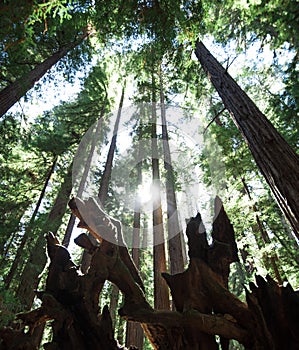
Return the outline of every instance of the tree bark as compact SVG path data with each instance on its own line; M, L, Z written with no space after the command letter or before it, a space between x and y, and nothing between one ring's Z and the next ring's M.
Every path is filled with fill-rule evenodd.
M97 123L94 136L93 135L91 146L86 163L84 167L83 175L82 176L77 193L77 198L82 198L83 190L84 192L85 185L90 168L92 160L93 155L95 150L98 139L98 136L100 132L101 126L102 128L104 114L106 101L107 101L107 95L106 95L101 111L99 119ZM71 237L72 233L75 223L76 218L73 213L71 213L62 244L67 248L70 242Z
M184 271L184 263L181 236L182 238L182 231L179 220L177 206L176 196L174 184L174 173L172 165L171 154L169 144L169 138L167 126L166 115L165 100L164 96L162 75L160 71L159 77L160 79L160 97L161 109L162 131L163 148L164 158L164 166L166 173L166 187L167 209L168 244L170 267L170 274L176 274Z
M132 254L132 259L135 264L136 268L140 270L140 246L141 236L140 238L141 230L141 209L140 200L139 196L135 196L135 203L133 223ZM138 348L138 349L142 349L143 347L144 334L142 328L139 323L127 321L126 328L126 346L134 346ZM140 186L142 183L142 162L141 158L142 154L141 144L140 142L142 138L142 131L143 130L139 129L138 136L138 140L137 165L137 186Z
M104 171L102 175L100 184L99 188L98 197L101 205L104 209L108 192L109 184L113 165L113 161L115 153L117 140L117 136L119 127L123 104L126 83L125 81L122 91L118 111L114 127L112 138L109 149L105 165ZM119 294L119 290L117 286L113 284L112 287L112 291L110 299L110 312L115 317L112 317L112 328L113 330L115 325L114 323ZM83 273L87 272L91 262L92 254L86 250L85 250L82 257L81 264L81 269ZM90 164L95 148L95 144L93 144L91 150L89 154L90 160ZM97 245L96 239L92 237L89 237L93 244ZM96 133L98 132L101 125L99 120ZM84 183L82 180L80 184L82 184L82 193L85 182L84 178Z
M51 177L54 171L57 161L57 156L55 156L52 164L47 174L43 187L41 191L33 213L27 226L26 226L24 234L18 247L17 252L11 267L9 271L4 280L6 289L9 289L12 280L18 268L21 264L21 259L24 252L24 248L29 238L32 234L33 227L35 219L39 211L41 203L43 199Z
M121 115L123 106L125 90L126 82L124 82L124 83L119 104L117 116L114 127L111 142L106 161L105 168L103 175L102 174L98 195L99 199L103 206L103 208L107 197L109 184L111 176L111 173L113 165L113 161L115 153L117 140L117 136L120 122Z
M94 281L107 279L118 286L124 295L124 306L118 311L126 320L140 322L147 336L155 349L214 349L218 348L213 334L218 334L224 339L235 339L245 345L246 350L267 350L280 349L285 342L289 348L297 349L299 341L295 330L298 324L298 310L296 306L299 301L298 297L290 287L278 287L274 281L268 279L267 284L262 278L257 277L258 288L250 284L251 293L246 292L248 305L237 298L226 289L230 263L238 260L237 251L233 228L218 197L215 200L215 214L218 214L214 221L212 236L213 240L212 244L208 245L200 215L190 219L187 229L190 263L188 269L184 272L176 275L162 274L171 289L177 312L153 310L148 304L140 287L131 273L132 269L128 269L125 262L121 257L118 245L113 251L102 245L94 253L91 266L88 272L88 286L79 288L90 296L94 295L86 287L94 285ZM105 222L112 236L117 236L115 229L118 230L115 220L108 217L94 201L87 200L84 205L93 204L88 209L94 213L94 221L93 228L87 227L89 231L103 232L103 226L95 222ZM97 298L91 298L97 307ZM71 206L73 211L76 216L78 212ZM273 317L276 323L270 323ZM74 284L74 292L78 289ZM282 332L277 331L282 326ZM272 308L275 304L279 308ZM102 220L104 214L106 220ZM282 333L283 339L279 338Z
M35 295L35 291L37 288L41 277L40 275L46 265L47 259L45 252L45 240L44 235L40 235L37 239L22 273L20 277L19 284L16 295L20 301L26 308L30 308L33 302ZM67 207L72 187L71 177L72 165L71 164L55 200L55 201L44 226L45 231L52 231L55 235L60 226Z
M65 233L62 243L67 249L70 243L71 238L73 230L75 225L76 219L75 215L71 214L69 218L69 219Z
M160 180L159 159L159 155L157 137L157 123L156 106L155 83L154 73L152 75L152 99L151 136L152 160L152 179L154 187L153 200L153 246L154 274L154 307L157 309L170 309L168 288L160 273L167 271L164 237L163 218L161 201L160 190Z
M37 295L42 301L40 308L17 315L18 322L13 322L10 327L0 329L0 343L4 350L23 349L30 350L34 348L30 337L38 326L52 319L53 337L44 349L71 349L86 350L95 348L99 350L120 349L113 337L112 321L106 306L100 315L98 302L101 285L107 280L117 285L124 296L124 303L118 314L126 320L140 323L154 348L160 350L188 350L201 349L218 350L215 333L224 339L235 339L245 346L245 350L259 350L298 349L299 343L297 332L299 326L298 295L290 286L278 286L269 276L266 280L256 275L256 285L250 283L250 291L246 289L247 304L241 301L228 291L224 284L227 277L229 263L236 260L236 246L233 229L223 208L221 208L213 225L213 244L207 245L200 214L190 220L187 227L190 263L185 272L174 275L163 274L171 290L178 311L155 310L149 305L139 284L134 277L135 271L129 267L123 257L118 245L102 245L94 249L90 270L83 276L72 261L69 253L52 233L47 236L48 255L51 261L46 283L46 289ZM116 238L120 236L120 222L108 216L93 198L80 203L93 213L94 220L87 229L98 236L105 230ZM71 200L70 206L74 214L81 220L78 209ZM223 203L216 197L215 208Z
M4 115L11 107L33 87L35 83L43 77L59 60L65 56L74 48L83 42L91 33L86 29L84 29L84 34L75 41L63 47L58 51L44 61L38 65L28 73L27 73L5 88L0 92L0 116Z
M98 197L103 208L105 207L105 202L107 197L110 179L113 165L113 161L116 148L118 130L121 116L124 98L125 88L126 83L125 81L122 91L117 115L114 127L113 134L108 153L103 174L102 175L99 188ZM82 257L81 266L82 273L86 273L86 272L90 265L91 259L91 255L85 250ZM90 237L94 244L97 242L93 240L93 237ZM90 154L92 158L92 154L90 153Z
M297 238L299 237L299 158L295 152L254 103L222 66L211 54L206 48L202 42L197 41L195 53L204 70L222 99L225 106L230 113L235 123L249 147L258 167L265 178L277 202L292 226Z

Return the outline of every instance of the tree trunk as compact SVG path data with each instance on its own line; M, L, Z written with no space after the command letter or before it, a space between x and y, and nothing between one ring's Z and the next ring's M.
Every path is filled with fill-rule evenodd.
M164 279L162 278L161 273L167 271L165 249L164 236L163 219L161 202L160 191L160 181L159 160L159 156L157 140L157 124L156 107L155 88L154 77L152 77L153 89L152 118L151 122L152 124L151 135L152 157L152 177L155 191L153 198L153 236L154 274L154 304L156 309L170 309L168 289Z
M83 175L82 176L77 193L77 198L82 198L83 190L84 192L85 185L90 168L92 160L93 155L95 150L98 139L98 136L100 132L100 130L102 126L104 113L105 109L105 105L107 100L107 94L104 100L99 119L96 127L94 137L93 135L91 146L86 163L84 169ZM64 237L62 243L66 248L67 248L70 242L71 237L72 233L75 223L76 218L74 214L72 213L69 220Z
M184 271L184 263L181 238L182 232L180 225L178 214L176 196L174 184L174 173L172 165L171 154L169 144L169 138L166 121L166 111L164 97L162 75L160 71L160 97L161 109L162 131L163 146L164 158L164 165L166 173L166 185L167 207L167 216L168 218L167 222L168 232L168 246L170 262L170 273L175 274L180 273Z
M65 233L62 243L67 249L70 243L71 238L74 227L75 226L76 218L74 214L71 214L69 218L69 219Z
M35 295L34 289L35 291L37 289L41 276L40 276L47 262L47 257L45 253L45 242L44 233L38 237L29 257L21 276L20 277L19 286L16 295L20 301L26 308L30 308L33 302ZM44 231L52 231L55 235L60 226L67 207L72 187L71 177L72 165L71 164L65 177L64 181L58 194L44 226Z
M47 245L50 262L45 291L37 293L42 302L41 306L31 311L17 315L17 322L12 322L10 326L0 329L0 339L2 348L7 350L20 349L34 349L31 335L39 325L51 320L53 338L44 348L49 349L112 350L120 348L113 336L112 321L107 307L104 307L101 316L98 303L100 286L107 280L117 285L123 294L124 302L118 314L128 321L140 322L154 349L161 350L186 350L203 349L216 350L220 349L214 335L218 335L224 339L234 339L243 344L246 350L298 349L299 343L297 332L299 325L298 305L299 299L297 294L290 285L278 286L268 275L266 280L256 275L256 285L250 282L249 287L251 291L245 289L247 303L243 302L229 292L226 286L230 263L237 260L237 248L234 236L234 231L224 210L220 198L215 199L215 219L212 232L213 244L208 244L200 214L188 221L187 230L190 263L185 272L176 275L162 274L170 288L177 311L155 310L149 305L141 288L120 254L119 246L115 245L112 250L103 244L94 251L90 268L84 277L76 268L66 248L60 245L58 239L52 234L47 235ZM103 229L103 225L97 226L96 222L103 221L109 234L115 236L120 227L119 222L106 214L93 198L83 201L79 204L92 212L91 226L84 227L90 232L96 232L98 236ZM71 200L70 205L73 212L81 221L81 217L75 202Z
M266 180L277 202L292 226L297 238L299 237L299 159L296 153L253 102L215 58L211 54L201 42L197 41L195 53L203 68L222 99L225 106L230 113L236 125L245 139L259 168Z
M106 161L104 171L102 175L99 188L98 197L103 208L105 207L105 202L107 197L109 184L112 170L114 156L116 148L117 136L121 115L123 105L125 89L126 81L122 89L122 91L118 111L114 127L113 134ZM81 262L81 269L83 273L86 273L90 265L91 259L91 254L84 250ZM95 245L97 243L91 235L90 238ZM90 154L91 158L92 156L91 152Z
M57 160L57 156L55 156L52 164L47 174L43 187L41 191L33 213L29 222L25 229L25 231L17 250L17 252L11 267L7 275L4 280L6 289L9 289L10 284L18 268L22 265L21 262L22 256L24 253L24 248L29 238L32 234L33 227L35 219L39 211L41 203L44 197L48 184L53 173L56 165Z
M136 268L140 270L140 243L141 239L140 235L141 231L141 210L140 199L137 195L135 198L135 203L133 223L132 253L132 259L135 264ZM128 321L126 325L126 343L125 341L127 347L132 346L142 349L143 347L144 334L142 328L139 323L136 323ZM142 154L141 146L142 132L143 131L139 130L138 137L138 143L137 166L137 186L142 185L142 162L141 158Z
M28 73L27 73L5 88L0 92L0 116L4 115L11 107L33 87L35 83L43 77L59 60L65 56L74 48L83 42L91 33L85 28L84 34L75 41L63 47L58 51L44 61L38 65Z
M111 141L110 147L108 153L104 172L101 178L101 180L98 195L99 199L103 206L103 208L107 197L109 185L115 152L116 149L117 137L119 126L122 111L125 91L126 82L124 82L124 86L123 86L120 100L118 110L117 116L114 127L113 134Z
M113 165L113 161L116 149L117 137L121 115L123 105L125 89L126 82L122 89L121 97L119 105L118 112L114 127L113 134L111 142L106 161L104 172L101 178L101 180L98 194L102 207L104 208L108 192L109 184ZM112 284L112 290L110 300L110 313L112 321L112 327L114 330L115 324L116 314L119 295L119 288L114 284ZM84 260L84 254L82 261L82 267L84 261L85 263L84 267L86 272L91 262L91 255L85 252L86 256L86 261Z

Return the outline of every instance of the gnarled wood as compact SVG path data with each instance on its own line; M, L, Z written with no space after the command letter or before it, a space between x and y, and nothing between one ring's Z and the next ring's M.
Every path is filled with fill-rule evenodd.
M229 263L237 259L233 230L222 207L215 221L212 234L214 241L209 247L205 235L205 231L199 215L189 221L187 228L190 262L186 271L175 275L162 274L170 288L177 311L155 310L149 305L136 275L138 273L124 257L125 247L103 240L99 247L93 246L86 236L79 235L77 242L92 253L91 265L87 273L83 275L72 261L68 250L60 244L55 236L50 233L47 237L48 253L51 261L45 291L37 293L42 302L41 308L18 315L20 321L0 331L0 350L25 349L35 349L30 339L34 331L48 320L52 320L53 339L44 349L73 349L86 350L91 348L110 350L121 348L113 338L112 322L107 306L100 315L98 302L103 283L108 280L118 286L124 296L124 304L118 313L128 321L140 323L146 335L155 349L188 349L218 349L214 334L220 335L223 348L227 348L229 339L236 339L249 350L276 350L284 348L299 349L299 339L297 331L299 327L299 297L290 286L279 286L271 279L256 278L257 285L250 284L251 292L246 291L247 304L242 302L227 290L226 285ZM89 216L96 218L88 229L99 235L103 232L114 237L115 243L122 242L121 227L118 221L107 216L93 200L80 202L84 208L94 209ZM72 200L73 213L78 210ZM221 203L216 198L216 207ZM25 331L25 325L29 326L29 331Z

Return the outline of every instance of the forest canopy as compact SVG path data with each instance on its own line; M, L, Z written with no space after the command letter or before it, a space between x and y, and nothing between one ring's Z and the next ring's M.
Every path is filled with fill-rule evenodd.
M0 349L116 349L121 347L145 349L298 349L299 281L299 227L298 90L299 10L297 1L198 1L160 0L144 1L54 0L4 0L0 5L0 158L1 180L0 205Z

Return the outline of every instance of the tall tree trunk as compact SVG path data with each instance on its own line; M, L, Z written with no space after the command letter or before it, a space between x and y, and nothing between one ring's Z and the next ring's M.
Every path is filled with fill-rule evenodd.
M102 174L98 195L99 199L103 206L104 206L107 197L110 179L112 170L113 162L114 157L116 148L117 138L118 131L123 105L126 82L124 82L124 86L123 86L120 100L119 105L117 116L114 127L113 134L111 142L106 161L105 168L103 175Z
M23 304L28 308L31 307L35 297L34 291L38 286L40 279L40 275L47 261L47 257L44 252L45 248L44 235L40 235L36 242L33 250L21 276L21 280L17 294L22 303L25 300L27 304ZM60 227L67 205L71 191L71 176L72 164L71 164L66 175L64 182L61 187L61 190L58 194L52 209L48 217L46 224L48 230L52 230L55 234ZM32 344L39 348L42 338L45 324L42 324L35 328L31 338ZM35 285L30 286L30 282Z
M99 119L97 123L97 124L94 135L92 139L91 147L89 152L87 160L85 165L84 170L79 186L77 193L77 198L81 198L84 190L88 174L89 173L93 155L95 150L98 139L98 136L102 127L106 101L107 101L107 94L104 100ZM69 219L65 234L63 239L62 244L63 245L67 248L70 242L71 237L73 229L75 224L76 218L74 214L72 213Z
M98 197L100 201L103 208L104 208L108 192L109 184L111 176L112 169L114 156L116 148L117 139L117 135L120 121L123 104L124 99L125 87L126 83L125 81L122 91L117 115L114 127L113 134L107 157L103 174L101 180L99 188ZM119 294L119 290L117 286L113 284L112 289L110 301L110 312L113 316L112 319L114 322L115 317L118 299ZM90 265L92 255L85 251L84 250L81 262L81 272L86 273ZM89 238L96 244L95 239L89 234ZM90 153L91 157L93 155Z
M155 87L154 76L152 76L153 93L152 112L152 117L151 124L152 122L151 136L152 158L152 176L155 192L153 198L153 236L154 274L154 305L155 309L170 309L168 288L166 283L161 274L167 270L164 237L163 218L160 191L160 182L159 159L157 137L157 125L156 106Z
M47 174L43 187L41 191L33 213L29 222L25 229L25 231L18 247L17 252L11 267L7 275L4 280L5 284L5 288L8 289L15 274L18 268L21 264L22 256L24 253L24 248L29 238L32 234L33 227L35 219L38 213L48 185L51 177L54 171L57 161L57 156L55 156L52 164Z
M43 233L37 239L22 273L20 277L19 286L17 290L16 295L25 309L29 309L32 305L35 295L34 290L37 289L41 276L40 276L47 262L47 257L45 251L45 238ZM71 177L72 167L72 163L68 169L67 173L55 200L54 204L47 218L44 228L45 231L51 231L56 234L60 226L67 207L72 187Z
M126 82L125 82L123 87L117 115L114 127L113 134L111 142L106 161L104 172L102 176L99 189L98 196L103 207L104 207L106 201L113 164L113 161L116 149L117 137L124 99L125 88ZM119 292L119 288L114 284L112 284L112 290L110 300L110 306L109 308L112 321L113 330L115 326L116 312L118 302ZM88 265L86 271L89 266L91 261L91 254L85 253L88 259Z
M122 91L117 115L114 127L113 134L106 161L104 171L101 179L99 188L98 197L100 201L103 208L104 208L107 196L109 184L111 176L113 161L116 148L117 136L121 115L123 105L125 89L126 82L125 81ZM91 254L84 250L81 262L81 269L83 273L86 273L90 265L91 259ZM91 236L89 235L90 238L94 243L95 239Z
M135 264L137 269L140 270L140 243L141 239L140 235L141 231L141 209L140 200L139 196L135 196L135 203L133 223L132 253L132 258ZM143 349L144 332L139 323L127 321L126 330L126 347L134 346L139 349ZM142 132L140 127L138 135L138 142L137 165L137 186L142 185L142 159L141 161L142 153L141 146Z
M149 232L147 219L144 217L143 221L143 225L142 240L142 245L143 247L147 247L148 246L148 242Z
M201 42L197 41L195 53L203 68L222 99L225 106L230 113L235 123L248 145L259 168L266 180L277 202L289 221L297 238L299 238L299 159L296 153L253 102L215 58L211 54Z
M71 238L74 227L75 226L76 218L74 214L71 214L69 218L69 219L65 233L62 243L67 249L70 243Z
M85 28L84 34L75 41L64 46L58 51L44 61L38 65L28 73L25 74L14 82L5 88L0 92L0 116L4 115L5 113L31 89L37 81L45 75L59 60L65 56L74 48L83 42L91 33Z
M184 263L182 247L182 228L181 230L178 214L176 197L174 183L174 173L172 165L171 155L169 143L169 138L167 126L166 121L166 114L165 101L163 89L163 83L161 71L159 75L160 81L160 97L161 109L162 131L163 146L164 158L164 166L166 173L166 185L167 207L167 215L168 219L167 223L168 231L168 245L170 261L170 273L175 274L180 273L184 271Z

